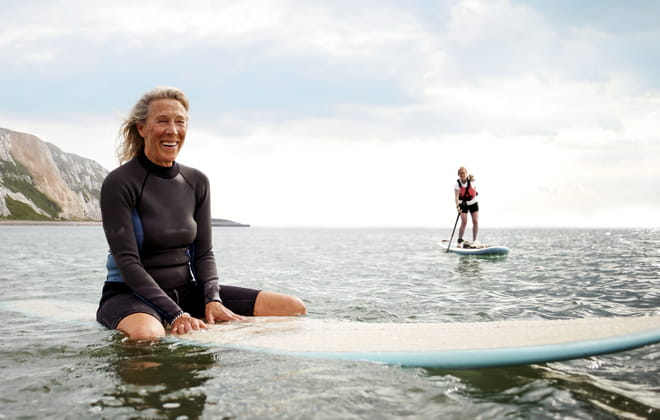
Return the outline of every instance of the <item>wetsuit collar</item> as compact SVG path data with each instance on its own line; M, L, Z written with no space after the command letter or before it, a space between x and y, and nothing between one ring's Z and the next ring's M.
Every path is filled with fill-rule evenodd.
M173 178L179 174L179 166L175 161L171 167L164 167L151 162L143 152L137 158L140 164L150 173L162 178Z

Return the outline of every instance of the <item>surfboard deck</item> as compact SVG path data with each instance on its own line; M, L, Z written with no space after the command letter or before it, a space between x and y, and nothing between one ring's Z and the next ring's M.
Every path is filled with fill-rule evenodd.
M461 255L491 256L506 255L509 253L509 249L504 246L488 246L481 248L459 248L452 246L449 250L449 252ZM447 252L448 242L441 242L440 245Z
M524 320L480 322L416 323L372 323L299 317L254 317L245 322L233 322L210 325L208 330L195 331L184 335L167 335L166 340L209 346L229 347L243 350L297 357L308 357L325 359L360 360L395 365L447 369L465 369L550 362L622 351L660 342L660 316L549 320ZM2 302L0 308L60 321L94 323L96 304L57 300L34 299Z

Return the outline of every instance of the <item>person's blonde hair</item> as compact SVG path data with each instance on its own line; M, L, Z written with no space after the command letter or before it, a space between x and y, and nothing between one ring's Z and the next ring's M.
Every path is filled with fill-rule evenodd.
M126 162L139 155L144 149L144 139L140 134L137 128L137 122L145 123L149 114L149 107L152 101L163 99L174 99L180 102L188 114L189 108L189 102L187 97L181 90L173 87L157 87L145 93L144 93L134 106L120 128L118 144L116 154L120 164Z

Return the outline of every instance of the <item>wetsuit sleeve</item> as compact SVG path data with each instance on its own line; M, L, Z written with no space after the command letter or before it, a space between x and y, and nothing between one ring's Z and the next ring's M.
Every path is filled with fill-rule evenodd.
M102 185L100 202L104 231L110 250L124 282L133 290L136 295L148 304L155 308L168 323L184 311L163 291L145 269L141 261L132 218L132 212L136 205L140 189L140 184L144 176L140 179L133 176L126 176L128 171L118 171L110 173Z
M196 206L194 217L197 223L197 233L194 245L194 252L192 264L194 274L196 279L203 289L206 304L212 301L222 302L219 293L220 289L215 259L212 246L212 229L210 195L210 186L208 178L202 172L196 171L198 181L195 188Z

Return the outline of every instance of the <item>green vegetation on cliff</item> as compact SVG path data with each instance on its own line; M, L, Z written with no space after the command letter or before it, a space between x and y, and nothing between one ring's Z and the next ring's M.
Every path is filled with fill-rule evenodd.
M28 205L19 201L13 199L9 197L5 197L7 207L10 213L6 218L6 220L30 220L43 221L52 220L52 218L45 216L34 211L34 209Z
M6 197L7 204L10 214L6 219L13 220L44 220L57 219L61 208L40 191L36 187L31 181L29 171L22 164L5 161L0 161L0 173L5 174L2 178L2 184L8 189L13 192L22 194L30 200L39 208L45 211L51 217L46 217L37 213L28 205ZM13 201L13 208L9 203ZM25 217L31 214L32 212L33 216Z

